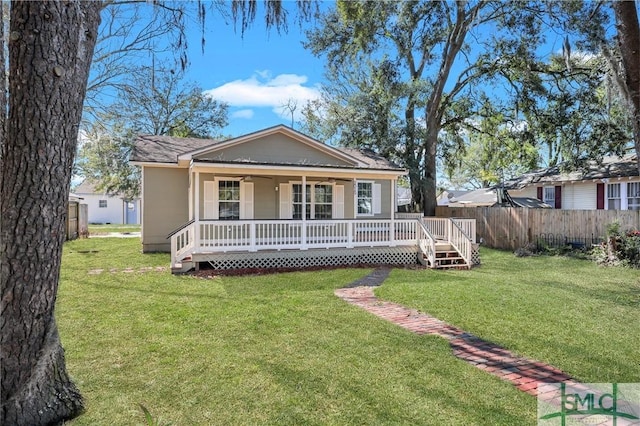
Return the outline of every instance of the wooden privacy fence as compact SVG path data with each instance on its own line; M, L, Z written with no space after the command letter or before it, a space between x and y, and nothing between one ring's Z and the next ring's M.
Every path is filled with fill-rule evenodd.
M483 238L483 245L494 248L515 250L530 243L536 243L539 236L544 234L548 235L565 236L569 242L575 238L605 237L608 225L616 221L620 223L621 230L640 229L640 211L578 210L566 210L492 207L453 207L439 206L436 210L436 217L452 217L476 219L477 239Z
M88 208L87 204L81 204L76 201L70 201L68 207L68 212L66 220L66 240L72 240L77 238L80 236L88 236Z

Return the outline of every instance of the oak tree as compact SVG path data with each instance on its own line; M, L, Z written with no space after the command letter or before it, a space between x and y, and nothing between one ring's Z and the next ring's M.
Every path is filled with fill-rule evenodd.
M8 94L4 108L8 111L1 142L2 169L0 173L0 363L2 370L0 389L0 423L8 425L34 425L55 424L77 415L82 409L82 397L67 372L54 314L54 307L57 292L71 174L88 75L100 20L101 2L69 1L63 2L12 2L10 12L8 84Z

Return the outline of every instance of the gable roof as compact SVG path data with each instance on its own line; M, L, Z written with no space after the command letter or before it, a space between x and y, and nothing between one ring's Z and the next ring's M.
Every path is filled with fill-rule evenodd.
M503 186L507 189L521 189L527 186L532 185L549 183L587 181L611 178L638 176L637 158L634 154L629 156L621 157L614 156L604 157L602 163L598 163L594 161L590 161L586 164L586 168L582 170L566 172L562 172L559 166L541 169L526 173L518 177L505 181Z
M74 192L77 194L91 194L96 193L95 186L87 179L85 179L81 184L76 187Z
M236 159L232 161L225 161L215 157L216 153L226 148L235 146L267 136L275 134L282 134L337 159L343 164L348 164L339 168L359 168L383 170L403 170L401 167L369 150L360 150L352 148L334 147L325 144L283 125L278 125L242 136L222 141L207 139L183 138L164 136L139 136L135 143L134 149L130 158L130 162L161 163L182 163L190 161L220 163L240 163L305 166L304 162L291 163L279 162L260 163L250 159ZM315 164L309 166L320 167L337 167L334 164L319 165Z
M278 125L245 135L230 139L183 154L179 156L180 161L184 159L190 160L196 156L203 157L213 154L224 149L243 144L264 137L277 134L285 135L289 138L336 158L342 161L356 165L357 160L340 150L318 141L285 125Z

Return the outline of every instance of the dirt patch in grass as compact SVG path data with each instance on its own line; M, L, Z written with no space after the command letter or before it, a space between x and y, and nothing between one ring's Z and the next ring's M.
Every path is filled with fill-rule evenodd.
M234 276L257 275L266 275L293 272L307 272L327 270L352 269L357 268L365 269L390 268L395 268L411 270L427 269L423 266L418 264L414 265L395 265L363 264L332 266L293 267L289 268L285 267L281 268L244 268L220 270L221 269L210 269L202 268L198 271L191 271L186 274L200 278L205 278L210 279L219 276Z

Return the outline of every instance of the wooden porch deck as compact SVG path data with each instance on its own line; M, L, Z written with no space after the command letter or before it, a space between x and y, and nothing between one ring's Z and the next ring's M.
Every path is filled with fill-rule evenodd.
M273 221L217 221L207 220L190 222L171 236L171 265L173 273L181 273L198 267L200 263L206 263L215 269L273 269L365 264L370 265L413 265L420 263L430 268L469 268L478 261L475 239L475 221L431 218L402 218L391 220L350 220L304 221L279 220Z

